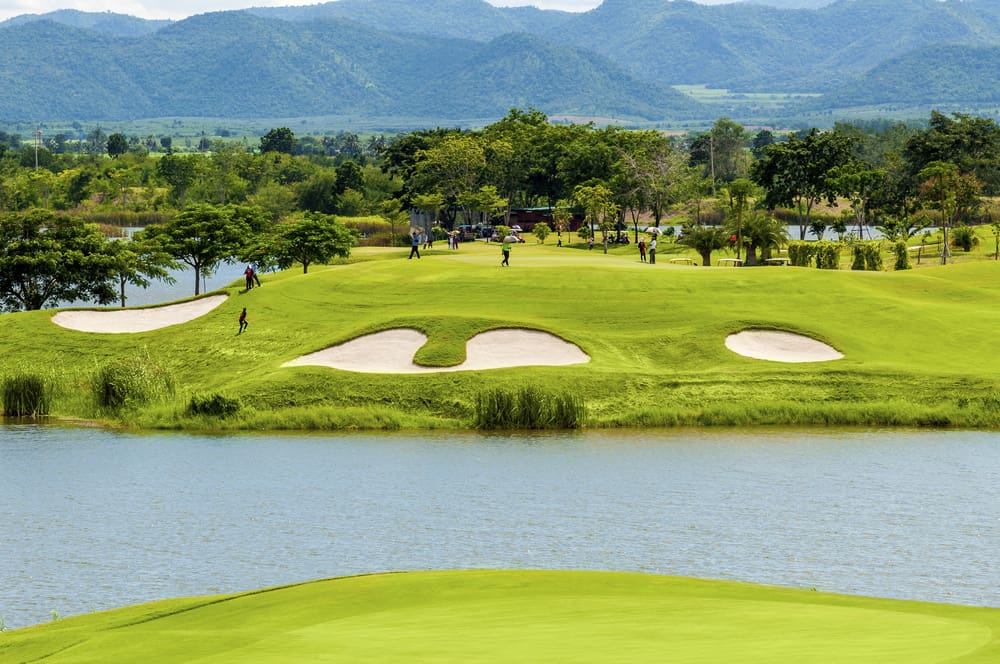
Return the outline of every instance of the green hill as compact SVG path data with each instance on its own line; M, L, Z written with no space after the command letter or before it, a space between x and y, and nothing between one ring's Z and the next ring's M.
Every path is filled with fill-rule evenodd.
M598 112L648 118L673 113L691 115L698 106L683 96L657 85L640 84L603 58L574 49L556 48L538 38L509 37L490 43L382 32L349 20L293 22L262 18L243 11L197 15L140 38L118 38L86 32L45 20L5 29L0 44L0 85L24 92L0 98L0 118L115 120L171 116L248 118L335 115L396 116L450 119L497 117L522 101L554 114L573 112L585 106ZM518 69L516 61L527 53L534 66Z
M831 107L847 107L880 104L940 105L957 102L1000 104L1000 47L933 46L920 49L890 60L855 79L839 86L836 90L803 106L807 109L817 109Z
M5 634L0 643L0 663L42 661L58 664L204 661L273 663L293 661L469 662L571 661L576 662L662 662L667 652L671 661L824 664L875 662L887 664L989 663L1000 657L1000 610L846 596L802 590L629 573L553 571L499 571L495 570L364 575L220 596L169 600L67 619Z
M994 427L1000 425L1000 358L992 349L993 330L1000 326L1000 265L989 260L899 272L861 272L769 267L737 269L678 267L669 258L689 255L686 247L663 241L656 266L640 263L633 247L617 247L607 255L578 245L560 247L530 243L515 246L510 268L501 268L496 244L466 243L459 252L433 248L420 260L407 261L405 249L360 248L349 263L265 275L264 287L241 293L242 279L232 282L228 300L210 313L184 324L136 334L82 333L53 324L51 310L0 315L0 371L26 367L44 372L52 385L62 386L53 403L53 415L81 418L97 417L88 388L95 368L114 358L134 357L138 348L146 349L172 375L177 393L167 400L121 414L128 426L251 429L471 427L477 395L488 389L533 386L557 393L569 391L587 403L587 426L818 424ZM285 367L285 363L369 333L413 327L429 337L414 360L429 367L454 366L466 359L465 341L496 327L547 331L581 348L591 360L584 364L412 374L352 372L317 366ZM841 360L798 364L750 359L730 351L724 344L729 333L759 328L792 331L828 343L845 356ZM205 419L185 412L191 396L215 394L246 404L235 416ZM237 314L246 306L252 318L250 332L237 337ZM936 348L943 343L953 358L937 362Z

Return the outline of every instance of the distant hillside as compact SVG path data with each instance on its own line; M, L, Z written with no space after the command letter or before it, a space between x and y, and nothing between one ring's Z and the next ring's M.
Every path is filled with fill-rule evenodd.
M114 120L179 116L250 118L330 115L415 116L449 119L496 117L522 102L553 114L573 113L584 107L593 112L645 119L675 113L689 117L698 106L687 98L663 87L635 81L602 57L569 48L557 48L528 35L512 36L486 44L463 40L386 33L348 20L293 22L262 18L243 11L197 15L140 38L114 38L43 21L5 29L0 46L0 86L22 92L0 97L0 120L61 118Z
M934 97L937 103L977 101L993 91L991 68L1000 70L1000 0L758 0L708 6L686 0L609 0L587 13L495 7L482 0L339 0L316 5L201 14L182 21L146 21L125 15L64 10L42 15L25 15L0 23L0 87L14 93L0 96L0 120L73 119L129 119L178 116L251 118L357 115L451 120L497 117L513 106L538 108L551 115L587 115L663 121L695 117L707 120L722 107L702 107L670 90L671 85L692 84L744 93L827 93L807 105L813 112ZM731 118L756 112L736 99L725 107Z
M151 33L171 23L169 20L149 20L111 12L95 13L68 9L64 9L42 14L27 14L14 17L0 23L0 27L11 27L38 21L45 20L76 28L85 29L117 36L139 36Z
M835 91L805 104L803 108L811 110L833 107L841 108L885 104L933 105L959 100L970 103L1000 103L1000 47L975 48L956 46L936 46L924 48L886 62L860 77L839 86Z
M292 21L310 21L336 18L352 20L387 32L431 35L488 42L501 35L514 32L525 32L542 35L560 27L573 13L525 7L510 8L496 7L482 0L346 0L336 0L309 6L253 8L247 11L259 16Z

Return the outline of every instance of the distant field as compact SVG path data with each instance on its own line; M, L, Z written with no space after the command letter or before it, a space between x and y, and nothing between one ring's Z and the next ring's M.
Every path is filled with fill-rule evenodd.
M865 598L765 586L626 573L546 571L461 571L371 575L322 581L234 595L170 600L72 618L12 632L0 637L0 664L43 660L50 664L158 662L271 663L295 661L366 662L704 662L827 664L873 662L881 664L992 663L1000 660L1000 610Z
M820 97L821 93L745 93L733 92L727 89L711 88L704 85L673 85L674 89L693 98L699 102L707 104L730 105L735 104L753 106L761 109L766 108L782 109L790 103L813 97Z

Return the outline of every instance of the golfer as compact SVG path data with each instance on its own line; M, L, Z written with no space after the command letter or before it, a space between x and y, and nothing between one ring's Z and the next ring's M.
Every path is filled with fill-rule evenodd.
M247 316L247 312L245 307L244 307L239 317L239 330L238 334L242 334L243 331L248 327Z
M503 259L500 266L509 266L509 258L511 245L509 237L504 237L502 245L502 251Z

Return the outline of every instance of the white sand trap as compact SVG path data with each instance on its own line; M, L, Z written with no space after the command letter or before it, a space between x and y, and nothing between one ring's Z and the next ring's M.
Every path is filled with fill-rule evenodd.
M588 362L590 358L576 346L548 333L521 329L504 329L485 332L470 339L466 346L466 361L459 365L450 367L422 367L413 362L414 353L428 340L424 334L414 329L396 329L370 334L287 362L282 366L322 366L363 373L425 373L491 369L521 366L561 366Z
M746 330L729 336L725 340L726 347L738 354L757 359L793 363L830 361L843 358L843 354L826 344L806 336L787 332L771 330Z
M152 308L108 310L73 310L57 312L51 320L62 327L78 331L115 334L143 332L188 322L209 312L220 305L228 298L224 295L215 295L188 302Z

